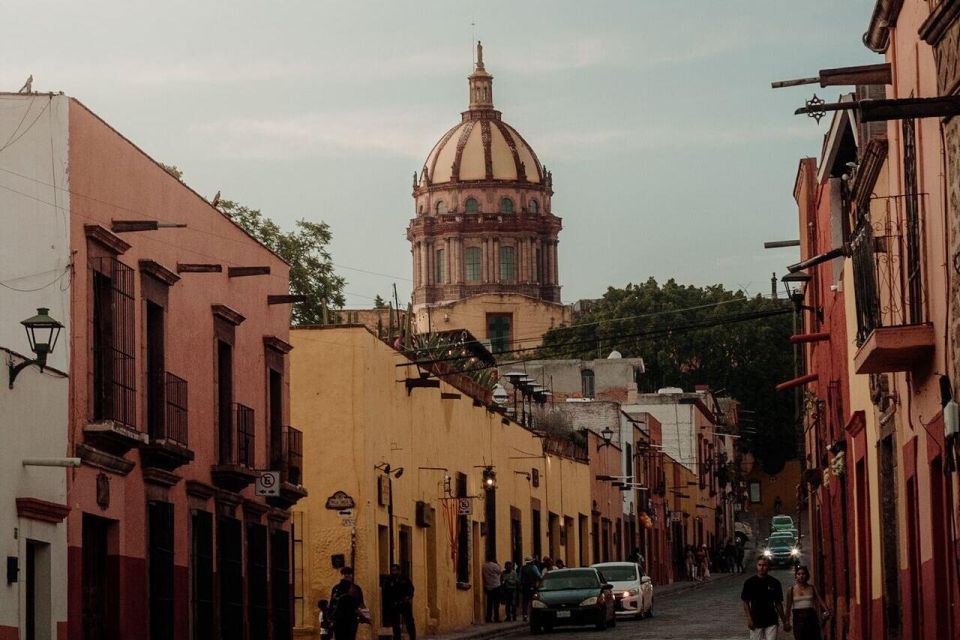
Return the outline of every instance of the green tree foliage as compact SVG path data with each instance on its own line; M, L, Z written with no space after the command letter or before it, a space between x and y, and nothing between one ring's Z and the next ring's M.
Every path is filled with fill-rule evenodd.
M793 356L788 339L792 332L791 306L788 301L749 297L740 291L730 291L719 285L700 287L679 284L672 279L661 285L651 277L645 283L610 289L570 326L553 329L544 336L540 357L587 358L605 357L612 350L619 350L624 357L643 357L647 371L639 380L641 391L652 392L667 386L677 386L689 391L699 384L705 384L740 401L744 428L756 430L745 432L741 442L760 459L773 463L796 456L796 433L793 392L775 392L776 383L793 377Z
M335 273L328 247L332 237L329 227L325 222L313 222L302 219L296 222L296 230L284 231L273 221L262 214L260 210L249 208L230 200L220 199L218 208L290 265L290 293L298 295L306 295L307 301L293 306L292 321L295 325L320 324L328 320L328 310L342 308L345 303L343 292L345 280Z
M378 309L382 309L387 308L387 304L385 300L378 294L377 294L374 301L374 308Z

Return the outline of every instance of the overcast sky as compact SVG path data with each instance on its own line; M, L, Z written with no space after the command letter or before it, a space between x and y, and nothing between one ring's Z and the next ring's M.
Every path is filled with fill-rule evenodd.
M471 69L471 22L484 43L486 68L495 76L494 98L505 120L518 129L554 174L554 212L562 217L560 267L564 301L600 296L606 288L653 277L766 292L771 274L796 258L791 250L763 251L762 241L798 237L792 190L799 158L817 155L826 124L791 115L814 91L832 100L841 89L812 87L771 91L771 80L814 75L820 68L879 62L860 42L875 0L790 0L456 1L167 1L0 2L6 16L0 27L0 89L15 91L32 72L36 91L62 91L79 99L159 161L178 165L193 188L257 207L286 227L302 216L332 225L334 260L347 280L348 306L367 306L396 282L402 300L409 296L411 263L405 228L412 213L411 178L438 137L457 121L467 102L467 76Z

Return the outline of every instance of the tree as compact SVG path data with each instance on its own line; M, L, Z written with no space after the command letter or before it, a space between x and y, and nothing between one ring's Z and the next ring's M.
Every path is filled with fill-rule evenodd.
M540 356L555 358L603 358L614 348L627 357L643 357L647 373L640 378L641 391L652 392L668 385L690 390L699 384L707 384L740 401L746 421L742 444L762 460L790 459L796 455L796 429L793 392L776 393L775 383L793 377L793 358L788 339L792 332L791 306L788 301L749 297L740 291L730 291L719 285L700 287L680 284L671 279L661 286L652 278L641 284L610 289L571 325L550 330L544 337Z
M377 294L374 300L374 308L379 309L384 309L388 307L388 305L384 299L378 294Z
M221 199L217 207L258 240L287 262L290 268L290 293L305 296L307 301L293 306L292 323L296 325L325 323L329 310L342 308L345 303L343 292L345 280L335 273L328 247L332 237L329 226L323 222L313 222L301 219L296 222L296 230L284 231L273 221L262 214L260 210L249 208L229 200Z

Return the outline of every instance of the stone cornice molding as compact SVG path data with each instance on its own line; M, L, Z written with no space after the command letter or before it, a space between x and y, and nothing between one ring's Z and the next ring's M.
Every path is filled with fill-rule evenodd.
M70 511L70 507L66 505L29 497L17 497L16 501L17 513L18 517L43 522L55 524L62 523Z
M131 245L101 225L92 224L88 224L83 226L86 238L95 242L117 255L121 255L131 248Z
M180 280L180 276L175 273L154 260L139 260L139 268L141 272L150 276L162 283L168 286L172 286Z
M77 455L83 463L108 472L123 476L128 475L135 466L135 463L122 457L107 453L91 446L81 443L77 443L75 448Z
M276 336L263 336L263 341L265 348L272 350L281 354L288 354L294 347L289 343Z
M224 304L215 304L211 306L212 313L215 317L219 318L233 326L238 326L245 321L245 316L244 316L235 310Z

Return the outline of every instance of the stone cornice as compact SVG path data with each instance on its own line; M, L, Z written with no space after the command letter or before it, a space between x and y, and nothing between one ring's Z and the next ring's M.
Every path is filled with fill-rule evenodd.
M176 284L181 279L178 275L157 262L152 260L139 260L139 268L141 272L150 276L162 283L168 286Z
M144 482L166 487L171 487L176 485L182 478L178 475L162 469L154 467L143 468L143 476Z
M99 244L118 256L124 253L131 248L131 245L101 225L89 224L84 225L84 231L87 238Z
M903 5L903 0L877 0L866 32L863 37L864 44L873 51L879 53L884 53L888 47L890 29L896 27L896 23Z
M246 519L259 521L263 515L270 510L269 506L260 502L247 499L242 503L242 510Z
M420 185L413 192L413 196L417 197L425 194L450 191L461 191L476 190L481 191L489 189L502 189L504 188L531 191L552 195L554 191L542 182L522 182L513 180L483 179L476 180L449 182L427 185Z
M213 315L223 320L229 324L234 326L238 326L245 321L245 316L244 316L235 310L224 304L213 304L211 308Z
M263 336L263 342L265 347L282 354L286 354L293 350L293 346L287 342L275 336Z
M109 472L124 476L128 475L135 465L135 463L122 457L105 452L83 443L77 443L75 449L77 455L83 463Z
M70 507L66 505L28 497L18 498L16 500L17 513L18 517L38 521L56 524L62 522L70 511Z
M198 481L188 480L186 483L186 491L188 495L204 500L208 500L217 493L217 489L207 484Z
M473 214L455 215L447 215L442 218L428 217L412 219L408 225L407 234L408 240L426 236L433 237L446 234L458 236L476 234L485 236L511 234L533 234L555 236L562 230L562 219L552 215L530 216L480 215Z

